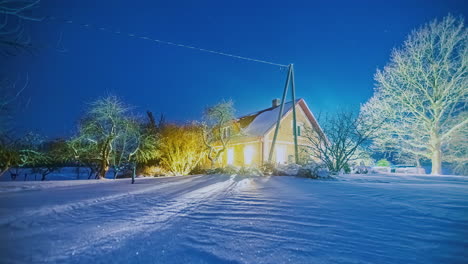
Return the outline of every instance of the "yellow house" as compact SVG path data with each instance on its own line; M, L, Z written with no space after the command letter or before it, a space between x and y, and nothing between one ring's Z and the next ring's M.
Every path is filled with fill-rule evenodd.
M280 106L279 98L272 101L272 107L247 115L243 116L234 121L232 125L223 129L226 136L230 136L230 140L227 148L219 161L221 166L231 165L248 167L253 166L260 166L268 161L271 146L277 123ZM296 109L296 113L298 142L299 147L307 145L308 141L304 136L306 129L312 129L319 133L323 133L318 123L313 114L303 99L298 99L295 103L289 102L285 103L275 146L272 162L281 164L294 163L295 159L293 127L293 105Z

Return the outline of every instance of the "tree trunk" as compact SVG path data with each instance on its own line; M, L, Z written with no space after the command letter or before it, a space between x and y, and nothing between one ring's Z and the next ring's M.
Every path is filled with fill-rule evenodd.
M419 156L416 156L416 164L417 168L421 168L421 165Z
M102 164L99 170L98 177L100 179L104 179L106 175L107 170L107 166L103 164Z
M432 169L431 174L434 175L441 175L442 173L442 160L441 145L440 140L436 140L434 145L433 146L433 151L431 160L432 164Z
M106 175L106 173L109 168L109 167L108 163L106 159L104 159L104 161L103 159L99 168L99 171L98 175L99 179L104 179Z
M5 168L1 171L0 172L0 177L4 175L8 170L10 168Z

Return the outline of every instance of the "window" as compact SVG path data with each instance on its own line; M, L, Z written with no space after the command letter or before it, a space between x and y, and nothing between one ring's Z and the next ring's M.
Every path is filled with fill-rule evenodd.
M275 145L276 158L276 162L282 164L286 163L286 146L282 145L277 145L276 147Z
M251 165L253 160L254 154L254 147L250 145L249 145L244 148L244 161L245 165Z
M233 165L234 161L234 149L232 148L228 148L227 155L227 164L229 165Z
M223 138L230 138L231 134L231 129L230 127L226 127L222 129L223 133Z
M304 130L304 124L301 122L297 122L296 124L296 128L297 136L303 136ZM291 127L292 129L294 123L292 120L291 123Z

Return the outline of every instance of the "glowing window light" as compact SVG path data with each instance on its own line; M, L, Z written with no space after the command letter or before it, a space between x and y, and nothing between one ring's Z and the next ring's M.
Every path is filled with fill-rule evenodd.
M227 152L227 164L232 165L234 162L234 150L233 148L229 148Z
M250 145L244 148L244 163L247 165L253 164L252 163L254 155L254 147Z
M276 157L276 162L281 164L286 163L286 146L282 145L277 145L276 147L275 145Z

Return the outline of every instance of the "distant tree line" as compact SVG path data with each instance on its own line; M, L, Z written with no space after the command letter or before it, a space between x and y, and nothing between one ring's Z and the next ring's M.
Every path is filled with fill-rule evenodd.
M20 168L32 168L33 172L40 173L44 181L47 175L57 169L66 165L84 167L88 168L89 178L103 179L111 171L113 178L133 173L137 169L148 165L161 166L164 170L173 175L186 175L196 167L204 157L206 148L203 143L201 126L196 124L179 125L175 124L166 124L163 118L156 122L152 113L148 111L147 118L138 117L130 112L130 107L126 105L116 96L109 96L97 100L88 105L86 113L78 120L77 132L71 138L46 141L35 134L28 134L24 137L16 138L10 137L4 134L0 137L0 175L12 168L12 175Z

